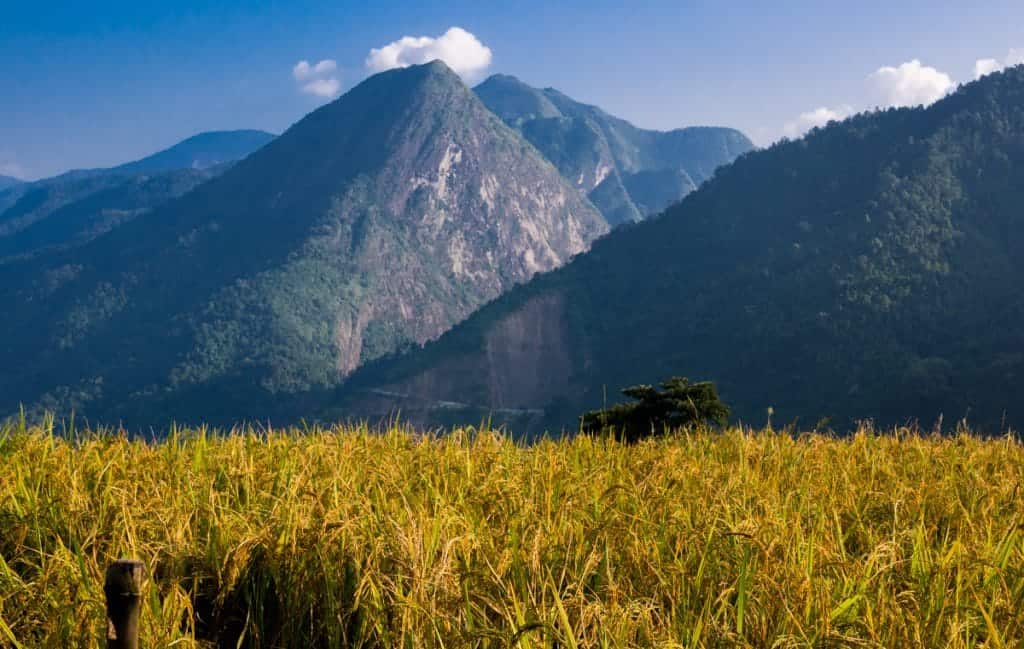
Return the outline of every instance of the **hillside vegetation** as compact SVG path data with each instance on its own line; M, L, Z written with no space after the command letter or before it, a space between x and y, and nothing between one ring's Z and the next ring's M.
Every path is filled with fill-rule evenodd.
M0 429L0 647L102 647L103 619L102 573L108 562L125 555L145 561L150 579L144 589L142 640L145 647L758 647L1019 647L1024 641L1024 510L1019 493L1024 476L1024 446L1014 438L934 437L903 430L884 435L864 428L850 438L731 429L718 433L696 429L631 446L589 436L522 447L491 431L459 430L441 438L395 429L378 436L364 430L244 431L222 438L202 430L176 431L160 444L86 434L55 437L51 429Z
M44 253L63 251L85 244L120 225L150 213L157 207L189 191L220 173L223 167L204 169L181 169L148 174L106 173L62 180L48 180L33 185L14 200L10 208L0 211L0 265L30 259Z
M661 211L693 190L713 175L715 169L731 162L738 156L753 149L754 145L744 134L733 129L717 127L692 127L663 131L641 129L594 106L581 103L552 88L539 89L531 87L514 77L500 74L489 78L473 89L488 108L517 130L552 162L565 177L590 199L612 225L636 222Z
M723 398L743 421L762 423L770 406L780 420L813 423L824 417L844 430L865 417L890 426L916 419L924 425L967 417L990 434L1024 426L1024 328L1024 143L1024 65L967 85L930 107L866 113L812 132L805 138L744 155L663 215L613 232L568 265L500 298L425 350L363 374L340 410L375 416L398 408L430 425L454 411L435 404L457 402L466 407L457 420L471 423L495 409L545 410L535 429L571 426L580 410L602 406L604 393L678 374L714 381ZM367 412L367 393L405 395Z
M149 213L154 209L226 171L235 162L249 155L273 139L271 134L258 131L204 132L142 159L109 168L72 170L58 176L29 183L9 183L0 175L0 265L50 252L65 250L85 244L122 224ZM31 270L20 270L22 275L32 275Z
M607 222L530 144L490 112L451 69L439 62L374 75L338 99L315 110L270 143L193 191L76 248L0 269L0 298L20 306L0 323L0 365L24 369L0 376L0 418L26 404L35 414L48 410L143 428L175 420L231 422L247 417L293 416L309 409L288 406L293 396L334 387L360 364L405 346L429 341L514 285L564 263L609 229Z

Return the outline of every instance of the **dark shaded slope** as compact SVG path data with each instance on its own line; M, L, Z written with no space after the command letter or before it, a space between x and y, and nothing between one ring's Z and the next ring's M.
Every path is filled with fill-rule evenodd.
M150 175L106 175L40 186L26 193L8 210L0 214L0 263L53 250L80 245L187 192L201 183L215 176L219 168L202 170L179 170Z
M18 371L3 374L0 389L8 413L19 401L66 412L71 408L95 419L143 425L179 420L223 422L285 414L292 395L333 386L361 363L404 345L427 342L512 285L564 263L607 229L602 218L523 139L492 115L444 64L435 63L373 76L338 100L315 111L272 142L219 176L144 218L123 225L74 251L0 268L0 295L25 307L3 323L0 363Z
M223 172L234 162L247 156L273 139L273 135L259 131L225 131L199 134L146 158L107 169L76 170L31 183L21 183L6 189L0 188L0 258L36 254L42 250L79 244L186 192L200 183Z
M807 138L744 156L661 217L619 231L597 242L589 253L494 302L425 350L369 369L354 378L342 403L344 413L375 416L399 407L406 417L424 422L476 421L489 411L531 428L570 425L581 409L597 406L623 386L679 374L716 381L725 400L746 420L761 424L771 406L777 421L829 419L841 428L862 417L890 424L916 419L928 426L942 415L948 423L965 416L993 433L1005 425L1024 428L1024 334L1019 326L1024 308L1024 68L1016 68L969 85L930 108L865 114L811 133Z

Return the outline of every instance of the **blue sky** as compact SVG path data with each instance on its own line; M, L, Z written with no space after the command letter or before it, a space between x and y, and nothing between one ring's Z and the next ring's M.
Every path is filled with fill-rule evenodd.
M457 25L476 39L409 48L401 43L386 51L401 59L443 50L463 62L470 80L496 72L513 74L534 85L554 87L642 126L665 129L699 123L738 127L763 145L784 134L797 135L812 123L876 105L931 101L957 83L973 80L979 59L984 71L1024 59L1024 1L990 0L970 8L967 2L743 2L650 0L646 2L460 2L201 2L188 0L160 3L112 0L40 2L0 0L0 172L34 179L72 168L110 165L145 155L202 130L258 128L279 132L339 91L344 92L369 74L368 55L405 36L438 38ZM302 59L310 63L309 71L294 70Z

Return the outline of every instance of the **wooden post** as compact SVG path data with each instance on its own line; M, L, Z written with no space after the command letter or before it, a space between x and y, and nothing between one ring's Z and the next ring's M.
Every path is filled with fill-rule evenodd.
M141 561L120 560L107 567L104 590L106 596L108 629L107 634L107 649L138 649L139 620L141 605L141 590L144 567Z

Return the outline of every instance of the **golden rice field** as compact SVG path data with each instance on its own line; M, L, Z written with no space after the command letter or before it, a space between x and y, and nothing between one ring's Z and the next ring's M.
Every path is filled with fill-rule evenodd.
M249 431L223 437L196 430L174 432L165 443L147 444L114 436L78 435L72 440L15 424L0 430L0 647L103 647L104 640L103 572L109 562L125 555L146 563L141 637L143 647L951 647L1024 647L1024 446L1011 436L985 441L963 433L945 438L904 431L860 431L851 437L742 430L685 432L634 446L585 437L522 446L487 430L423 436L399 428L378 436L364 429Z

